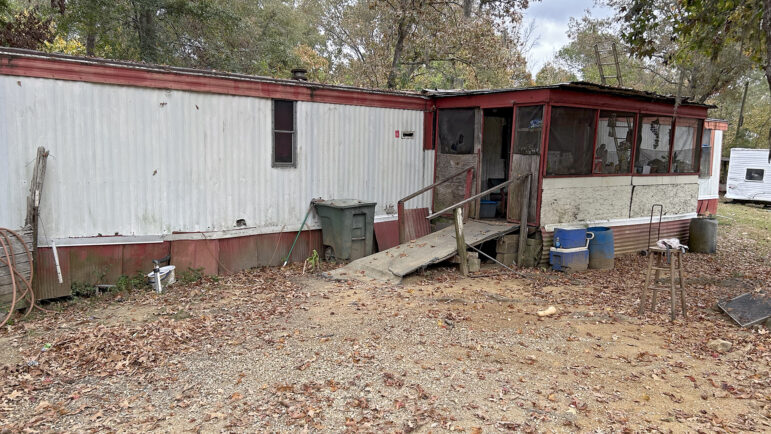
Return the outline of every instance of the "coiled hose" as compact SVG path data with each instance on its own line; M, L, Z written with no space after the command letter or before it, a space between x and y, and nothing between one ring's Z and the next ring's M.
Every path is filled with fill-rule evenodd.
M0 327L4 326L12 316L18 303L26 299L28 303L24 317L28 315L35 306L35 297L32 288L32 280L34 273L32 254L21 236L16 232L12 230L4 228L0 228L0 263L8 267L11 281L12 292L10 305L8 307L8 312L0 322ZM11 236L16 238L24 248L29 264L30 270L28 278L19 271L17 267Z

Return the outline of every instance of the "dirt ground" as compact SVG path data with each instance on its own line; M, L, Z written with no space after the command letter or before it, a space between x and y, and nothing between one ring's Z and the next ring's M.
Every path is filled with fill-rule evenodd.
M173 287L160 296L148 291L125 292L47 305L59 313L37 313L0 331L0 431L237 432L273 431L460 432L728 432L771 432L771 333L764 327L741 329L713 307L718 299L771 288L768 223L771 211L721 203L720 252L715 255L686 254L689 319L670 322L666 295L654 313L636 314L645 258L635 255L619 256L615 269L567 275L544 270L528 270L525 277L512 277L489 265L475 276L463 278L452 268L436 267L397 286L330 281L318 275L302 274L300 266L260 269ZM731 349L721 354L707 345L716 338L731 342ZM558 309L556 315L540 318L535 312L552 305Z

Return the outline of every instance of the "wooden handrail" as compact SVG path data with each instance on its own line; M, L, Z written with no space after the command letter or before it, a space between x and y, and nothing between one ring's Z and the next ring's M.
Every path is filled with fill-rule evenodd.
M473 172L475 169L472 165L441 180L436 182L413 193L399 200L398 203L403 203L420 195L456 177L469 171Z
M500 189L506 186L527 176L531 176L528 174L526 175L520 175L510 179L489 189L474 195L463 200L440 211L434 213L426 217L429 221L447 212L464 205L485 195Z
M407 201L433 189L438 186L447 182L454 178L463 174L467 174L465 195L466 197L470 194L471 184L471 179L475 170L475 166L469 166L440 180L409 195L399 200L397 206L399 233L399 244L409 241L405 239L405 214L404 203Z

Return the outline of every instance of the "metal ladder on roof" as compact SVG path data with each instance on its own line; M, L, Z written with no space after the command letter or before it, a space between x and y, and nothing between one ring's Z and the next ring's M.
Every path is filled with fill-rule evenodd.
M616 79L618 88L619 87L623 86L616 44L615 42L610 45L610 48L604 49L600 47L600 44L595 44L594 47L596 56L596 60L602 84L607 86L610 79ZM611 66L615 67L615 75L605 75L605 66Z

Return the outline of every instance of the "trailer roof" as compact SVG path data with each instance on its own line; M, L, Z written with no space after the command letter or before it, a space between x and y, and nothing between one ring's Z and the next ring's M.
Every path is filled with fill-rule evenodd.
M535 86L531 86L516 88L489 89L475 90L453 90L427 89L423 90L424 94L433 96L439 98L457 96L484 95L514 92L519 92L543 89L553 89L566 90L609 95L627 97L653 102L657 102L671 104L675 104L677 97L674 95L665 95L652 92L623 87L617 87L604 85L582 81L560 83L551 85ZM704 104L691 101L689 96L681 96L680 101L680 105L685 105L712 108L717 108L714 105Z
M631 98L640 100L670 104L676 104L676 96L659 94L630 88L610 86L581 81L542 86L532 86L513 88L469 90L456 89L458 90L425 89L419 92L406 90L392 90L294 80L227 72L150 64L90 57L83 57L4 47L0 47L0 55L12 59L17 58L58 61L80 66L100 66L152 73L173 73L192 77L235 80L244 82L273 84L281 86L292 86L311 90L324 89L331 91L351 92L416 99L425 101L431 98L443 98L457 96L469 96L531 91L545 89L558 89ZM684 105L711 108L716 106L693 102L687 97L680 97L680 104ZM0 64L0 74L12 72L13 61L9 60L6 64ZM156 87L144 82L141 86ZM54 75L48 78L59 78Z

